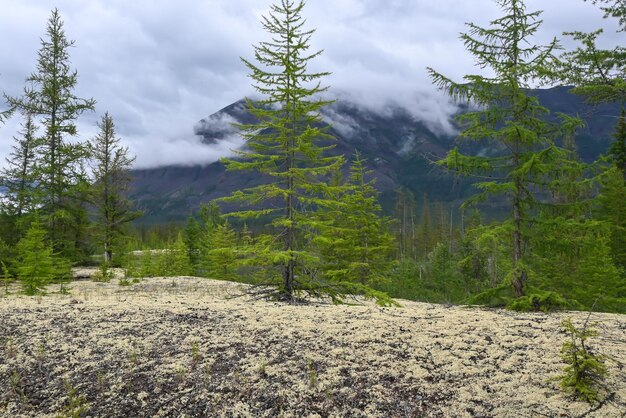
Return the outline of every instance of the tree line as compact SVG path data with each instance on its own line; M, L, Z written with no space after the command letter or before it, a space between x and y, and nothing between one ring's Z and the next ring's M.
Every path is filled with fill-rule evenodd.
M624 312L626 296L626 112L615 120L615 140L607 154L591 165L578 158L574 137L584 123L575 115L552 115L529 90L538 85L568 84L591 104L625 103L626 48L604 50L596 44L603 31L565 33L580 45L572 51L564 51L556 38L546 45L536 45L532 39L541 26L541 12L528 12L522 0L496 0L503 14L485 27L470 23L461 40L481 71L456 81L429 67L431 81L458 103L468 104L469 111L457 117L461 139L489 142L490 155L467 155L456 147L436 163L440 170L475 179L476 194L459 208L417 199L405 190L398 190L394 217L383 215L372 175L360 155L340 156L332 155L333 140L320 117L320 109L331 103L324 79L329 73L309 71L309 65L322 51L309 51L314 30L307 29L302 14L304 1L280 0L261 21L271 40L255 45L254 61L243 59L260 99L247 100L247 109L259 123L237 125L247 144L234 158L223 161L229 171L250 170L270 178L274 181L238 192L203 207L182 227L175 229L157 253L129 235L127 225L138 215L128 200L128 170L133 160L115 137L113 120L105 114L100 133L89 146L65 140L77 133L73 121L84 111L92 110L95 102L72 96L77 74L69 69L66 56L50 57L46 42L66 47L50 49L62 52L68 45L56 10L48 26L49 41L42 42L37 73L32 76L22 98L6 97L12 109L25 115L23 130L4 177L9 192L3 210L3 236L21 237L5 243L5 253L15 252L6 275L28 263L25 255L43 251L33 247L44 235L51 246L45 249L67 271L61 257L74 262L91 252L84 247L85 235L93 235L105 255L105 267L111 264L115 253L129 276L195 275L254 283L257 294L293 303L311 296L327 297L339 304L361 294L383 305L394 304L393 297L443 302L505 305L515 309L591 308ZM617 18L622 31L626 29L621 1L598 1L608 18ZM486 209L497 204L509 215L493 222ZM59 91L45 87L51 74L65 74L53 84ZM221 202L241 208L222 215ZM50 62L64 64L50 73ZM37 120L46 132L37 137Z
M21 96L4 95L10 109L3 116L18 115L23 121L21 130L14 139L14 145L0 176L4 190L0 215L0 252L5 278L16 276L24 282L26 292L30 294L38 293L50 280L69 280L71 265L87 262L96 249L104 251L106 264L110 263L113 250L123 238L128 224L140 215L126 196L131 182L128 172L134 160L116 135L113 117L106 112L99 123L100 133L92 139L85 140L79 136L75 122L83 113L95 111L95 99L76 97L75 90L78 79L77 71L71 68L69 50L75 43L67 39L59 11L55 9L51 14L37 57L36 69L26 80L26 85Z

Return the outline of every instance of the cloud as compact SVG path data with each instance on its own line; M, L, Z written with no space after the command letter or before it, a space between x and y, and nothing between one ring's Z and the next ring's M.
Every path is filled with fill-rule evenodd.
M241 148L244 144L243 138L236 134L232 134L221 139L221 140L209 146L203 142L201 137L192 135L174 138L159 142L158 147L151 143L150 138L141 138L130 143L130 151L137 155L136 168L148 168L156 166L175 165L185 166L204 165L217 161L221 158L232 156L234 150Z
M81 136L88 137L96 133L96 123L106 110L115 118L119 134L138 155L138 163L145 167L189 161L206 162L228 152L227 148L237 142L206 150L199 139L193 135L193 128L199 120L244 97L254 94L247 71L238 57L253 58L252 45L268 38L258 21L273 1L267 0L85 0L30 0L24 1L3 1L0 19L0 89L15 96L20 93L25 77L34 69L37 49L51 9L56 6L63 17L68 38L76 40L76 47L71 50L72 63L79 73L78 96L97 98L97 112L82 117L79 124ZM382 112L394 106L404 107L416 118L424 121L433 129L450 132L449 116L457 108L431 86L425 70L428 65L459 81L464 74L478 71L458 38L467 20L485 25L499 13L492 0L459 1L455 0L310 0L305 9L308 27L318 28L313 40L313 48L325 49L324 54L312 65L312 69L333 72L327 80L331 95ZM528 10L545 9L545 24L538 38L544 42L566 30L592 30L607 24L598 8L581 0L528 0ZM0 127L0 155L7 155L17 122ZM610 25L604 38L608 46L621 40Z

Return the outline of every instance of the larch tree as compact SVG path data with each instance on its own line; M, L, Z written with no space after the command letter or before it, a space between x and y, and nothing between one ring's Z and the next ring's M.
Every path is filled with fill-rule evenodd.
M203 258L202 267L205 276L209 278L227 280L236 280L237 267L237 234L226 220L224 223L217 225L210 235L205 233L201 244Z
M50 238L56 251L66 246L64 234L65 228L69 222L68 206L72 203L72 189L79 175L78 169L80 161L86 157L84 145L69 139L77 135L76 120L83 112L93 110L96 102L92 99L83 99L76 96L74 92L78 79L77 72L71 69L69 50L75 43L67 39L59 11L54 8L48 21L46 35L41 41L41 46L38 55L36 71L27 78L27 85L22 96L18 97L5 96L11 108L32 116L43 124L44 131L41 143L37 148L37 156L39 183L38 188L43 198L40 210L48 226Z
M580 44L574 50L563 53L553 70L553 79L574 86L573 92L584 97L590 104L611 103L621 103L623 107L626 103L626 47L618 45L611 49L604 49L598 46L598 38L603 34L604 30L600 29L590 33L577 31L564 33ZM620 31L626 31L626 0L584 0L590 1L594 4L605 4L601 8L605 13L605 18L613 17L619 19Z
M544 47L532 44L532 38L541 25L540 12L527 13L523 0L496 0L504 15L485 28L469 23L469 32L462 34L461 38L467 49L475 58L479 67L493 75L466 75L463 82L456 82L430 68L428 70L434 83L456 100L471 103L471 110L458 118L462 131L461 136L473 140L488 140L494 143L500 154L494 157L465 155L457 149L452 150L438 163L445 168L460 174L473 176L483 180L476 185L480 191L467 204L478 202L494 195L504 196L511 211L511 217L498 227L511 236L512 268L508 277L516 297L523 296L529 271L525 256L529 241L529 222L533 206L537 201L537 191L543 189L546 182L546 176L550 175L568 153L554 145L554 141L562 132L561 127L546 121L549 112L528 91L536 81L544 76L558 46L556 39ZM563 116L565 125L572 125L576 122Z
M607 154L612 164L607 168L599 200L600 204L599 217L611 223L611 246L614 263L618 266L626 268L626 253L624 249L626 225L626 213L623 202L626 195L626 112L624 108L626 104L626 47L618 45L611 49L603 49L598 46L598 39L604 31L600 29L592 33L576 32L565 33L580 43L578 47L563 54L553 72L554 79L574 86L573 92L581 96L591 104L614 103L621 104L622 112L616 121L614 141ZM606 18L618 19L619 31L626 31L626 0L590 0L594 4L600 4Z
M37 180L36 167L36 149L39 143L36 133L37 129L35 124L31 115L26 114L19 137L14 137L15 144L12 151L6 160L6 164L0 175L2 179L2 185L6 187L7 191L2 203L3 211L16 219L14 221L19 223L23 215L33 210L36 205L36 184Z
M99 242L104 248L104 263L110 265L115 247L124 235L130 222L140 216L140 212L134 210L133 204L128 196L130 189L131 178L129 172L132 167L135 158L130 156L128 148L121 145L120 140L116 135L113 118L106 112L99 124L100 132L92 140L89 145L90 156L93 163L93 183L90 199L96 211L96 220L95 225Z
M306 30L302 12L305 5L303 1L281 0L262 21L264 28L273 38L254 47L256 63L243 59L250 71L254 86L261 98L247 101L248 111L258 120L258 124L239 126L246 141L246 148L238 152L237 159L225 161L228 170L252 170L270 178L272 182L236 192L224 201L248 203L249 209L228 214L242 219L261 218L271 219L269 226L273 231L273 242L256 254L259 265L275 265L280 273L270 275L269 284L277 287L276 297L293 303L301 292L312 294L325 293L326 285L319 282L309 267L318 262L317 256L307 248L306 236L315 226L311 211L326 197L329 186L326 180L343 162L343 158L327 155L330 137L322 126L320 110L329 103L319 97L328 89L320 83L327 73L310 71L308 66L322 51L309 53L310 39L315 30Z
M46 236L46 231L36 216L24 237L17 243L17 256L19 263L17 270L17 275L22 284L24 291L27 295L35 295L44 291L46 286L52 280L56 278L66 276L69 272L69 264L62 259L54 255L52 248Z
M382 209L378 201L378 193L374 186L375 180L366 179L372 173L366 169L365 162L357 152L350 168L350 177L336 200L329 201L324 210L319 211L321 233L313 239L321 250L324 275L328 276L332 282L345 281L370 286L378 286L387 282L396 248L396 242L391 232L391 221L382 215Z

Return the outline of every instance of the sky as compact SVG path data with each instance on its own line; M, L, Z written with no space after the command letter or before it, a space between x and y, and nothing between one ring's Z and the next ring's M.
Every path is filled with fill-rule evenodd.
M268 12L271 0L0 0L0 90L10 95L20 95L24 86L24 79L35 69L36 57L51 9L57 7L64 21L67 38L75 40L70 60L80 76L76 92L79 97L94 97L97 101L96 112L81 116L78 126L81 139L97 134L97 123L106 110L114 117L118 135L137 157L136 167L144 168L176 164L207 164L227 154L241 142L236 138L213 148L202 144L192 129L199 120L240 99L255 94L240 57L253 60L253 45L268 38L261 27L260 18ZM486 26L500 12L494 0L309 0L304 11L308 28L316 28L311 47L325 52L311 65L312 69L333 72L326 80L331 97L355 102L370 109L382 112L399 105L435 129L449 129L448 119L456 107L432 86L425 69L431 67L456 80L469 73L480 73L459 39L467 21ZM602 13L597 7L579 0L526 0L528 11L542 9L544 24L537 36L537 43L547 42L555 36L559 37L566 48L573 46L561 33L565 31L590 31L605 27L604 43L609 46L624 42L626 34L617 32L613 22L602 19ZM21 121L13 117L0 130L0 159L4 160Z

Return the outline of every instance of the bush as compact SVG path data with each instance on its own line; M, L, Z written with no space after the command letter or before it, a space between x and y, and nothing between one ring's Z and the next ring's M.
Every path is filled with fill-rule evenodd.
M567 309L570 305L562 296L554 292L548 292L536 292L510 301L506 306L509 309L520 312L549 312Z

